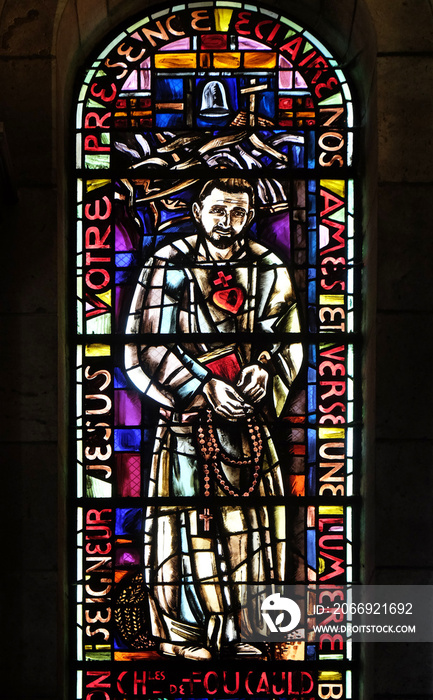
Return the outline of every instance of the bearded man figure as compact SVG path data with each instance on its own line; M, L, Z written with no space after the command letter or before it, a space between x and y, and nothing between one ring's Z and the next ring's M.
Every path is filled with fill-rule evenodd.
M302 343L288 341L284 334L300 332L295 293L287 267L277 255L247 235L256 211L253 187L244 179L220 178L207 181L191 209L198 231L165 244L145 263L137 285L125 331L138 337L126 347L125 366L128 376L140 392L159 405L159 419L149 484L145 526L145 580L148 587L152 635L159 641L162 654L206 661L226 647L231 655L261 656L261 649L240 640L240 619L243 602L241 591L246 584L276 583L284 581L286 566L286 521L283 473L270 431L271 419L281 413L302 361Z

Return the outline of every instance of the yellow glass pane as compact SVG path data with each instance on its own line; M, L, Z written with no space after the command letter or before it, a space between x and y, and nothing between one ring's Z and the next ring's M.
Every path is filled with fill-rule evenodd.
M111 352L111 349L109 345L96 343L94 344L86 345L85 350L85 356L110 356Z
M344 511L344 507L342 506L319 506L319 515L343 515Z
M103 301L106 305L111 306L111 302L112 292L111 290L107 290L109 291L100 294L96 294L97 297Z
M327 189L337 194L341 197L344 197L345 191L345 181L341 180L320 180L320 184Z
M88 180L86 183L86 190L89 192L103 186L110 184L111 180L107 179L96 179L94 180Z
M344 303L344 295L334 295L328 294L330 295L320 295L320 305L331 305L342 306Z
M342 679L342 675L340 672L336 671L320 671L318 675L318 680L321 682L328 682L332 681L341 680Z
M228 31L231 18L233 11L232 9L226 9L219 8L214 10L215 16L215 27L217 32L226 32Z
M320 427L319 430L319 439L327 440L328 439L345 439L345 428L325 427Z
M180 68L196 68L196 54L194 53L174 54L168 53L166 54L159 54L155 55L155 69Z

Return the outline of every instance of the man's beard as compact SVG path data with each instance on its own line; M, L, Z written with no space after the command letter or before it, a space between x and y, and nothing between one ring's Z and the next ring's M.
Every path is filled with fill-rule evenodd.
M227 229L220 229L216 225L212 230L211 234L208 234L207 234L202 227L202 231L205 235L208 241L210 241L215 248L223 250L232 247L235 242L239 241L244 238L245 228L237 234L236 233L233 228ZM216 234L215 236L211 235Z

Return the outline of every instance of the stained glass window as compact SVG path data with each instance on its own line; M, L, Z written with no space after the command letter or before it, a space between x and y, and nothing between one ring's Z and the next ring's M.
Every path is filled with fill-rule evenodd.
M78 87L75 117L76 215L74 287L76 291L74 378L76 457L71 467L75 491L71 512L77 554L72 579L74 672L72 696L78 699L189 698L355 698L354 655L351 639L315 630L315 603L348 596L358 576L360 433L360 243L357 236L356 113L346 76L324 42L280 12L247 3L215 0L157 7L124 25L95 56ZM267 595L279 595L283 585L297 586L304 596L301 623L275 642L262 617Z

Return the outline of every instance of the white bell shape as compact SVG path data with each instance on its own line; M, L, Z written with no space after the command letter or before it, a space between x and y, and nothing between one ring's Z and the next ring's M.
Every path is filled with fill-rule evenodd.
M228 107L226 92L223 84L219 81L214 80L207 83L203 89L200 116L208 118L218 118L229 115L230 111Z

